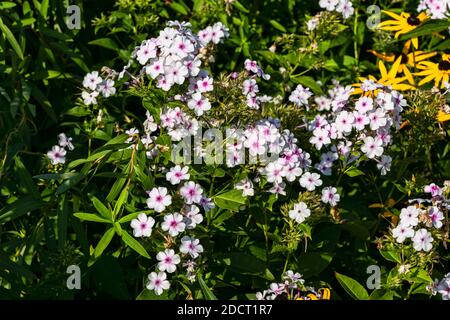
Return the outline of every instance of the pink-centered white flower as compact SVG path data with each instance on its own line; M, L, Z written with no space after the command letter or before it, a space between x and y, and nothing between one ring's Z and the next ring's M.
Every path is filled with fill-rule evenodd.
M63 164L66 162L65 156L67 152L65 149L57 145L56 145L51 148L53 149L47 152L47 156L50 160L52 165Z
M157 48L155 42L148 40L146 40L141 46L136 53L136 56L138 61L141 65L145 65L149 59L155 58L157 54Z
M256 80L252 79L248 79L243 82L243 94L249 96L255 96L259 91L258 85L256 84Z
M380 108L377 108L376 110L369 113L370 126L371 130L376 130L386 125L387 123L386 113Z
M200 243L199 239L187 236L185 236L181 239L180 252L181 252L189 255L194 259L198 257L203 251L203 247Z
M369 97L363 96L357 100L355 104L355 108L359 113L364 114L365 114L373 109L373 99Z
M318 187L322 185L322 180L320 179L320 175L316 173L306 172L305 172L300 179L300 184L301 186L309 191L313 191L316 187Z
M88 88L86 89L96 90L97 87L103 80L99 75L98 71L93 71L93 72L86 74L86 75L83 80L83 87Z
M285 176L285 172L283 166L277 162L271 162L265 167L264 172L266 176L266 178L268 182L277 183L281 183L283 180L283 176Z
M67 147L70 151L74 150L74 146L72 143L72 139L71 137L67 137L65 133L62 133L58 135L58 142L59 146L64 148Z
M412 238L414 235L414 231L412 227L411 226L407 226L401 223L396 227L397 228L392 229L392 233L394 238L395 238L398 243L402 243L408 238Z
M424 192L429 193L430 193L432 197L433 197L437 196L442 195L442 191L440 187L433 183L430 184L425 186L424 188Z
M197 206L193 205L188 205L190 206L186 206L183 210L183 213L185 217L185 222L187 229L193 229L199 224L203 221L203 216L200 212L199 208Z
M310 210L304 202L300 202L295 204L293 209L289 211L289 217L294 220L299 224L304 222L306 218L310 216L311 212Z
M235 189L240 190L242 190L243 196L253 196L254 194L253 184L251 180L247 178L243 180L242 180L235 185Z
M172 273L176 271L176 265L180 263L181 260L179 255L175 254L175 251L172 249L166 249L166 250L159 252L156 257L158 261L160 261L158 264L158 269L161 271L165 271L169 273Z
M167 188L163 187L159 187L157 188L153 188L152 190L147 192L149 197L146 201L148 208L153 209L157 212L161 212L165 210L167 206L171 205L172 201L172 197L171 196L167 194Z
M433 247L432 243L434 239L433 238L431 234L425 229L423 228L416 231L412 239L413 243L413 246L416 251L422 251L429 252L432 248Z
M185 80L185 79L188 75L188 69L181 62L178 61L174 62L169 66L166 66L165 71L165 76L168 82L171 83L175 83L181 85Z
M82 97L84 104L89 106L90 105L92 104L95 105L97 104L97 98L99 94L99 92L95 91L90 92L84 91L82 91L81 97Z
M145 213L140 213L137 218L132 220L130 224L133 229L133 233L134 237L150 237L152 233L152 229L155 223L155 221L152 217L148 217Z
M322 202L327 203L328 203L333 207L337 205L337 204L340 200L340 196L337 192L337 189L334 187L324 187L322 191L322 199L321 197Z
M147 289L151 290L155 290L154 291L156 295L160 295L162 294L164 290L168 290L170 287L170 283L167 279L167 276L165 272L161 272L157 273L155 272L151 272L148 276L149 281L147 285L146 284Z
M434 206L430 206L428 210L428 215L431 221L433 227L440 229L443 225L444 216L442 212L443 211L440 211L438 207Z
M186 204L191 204L200 202L202 198L203 191L202 187L198 184L197 184L192 181L188 181L190 182L186 182L180 190L180 193L184 200Z
M165 216L164 215L164 220L161 225L162 230L167 232L173 237L177 236L180 233L184 231L186 226L184 222L183 221L183 217L181 214L177 213L172 213L174 214L169 214Z
M417 226L417 225L419 221L418 217L420 212L419 211L414 205L402 209L400 215L400 223L406 227L410 226L412 227Z
M197 86L197 90L201 93L209 92L213 90L213 79L209 77L206 77L196 82Z
M370 136L365 138L364 139L363 141L364 143L361 148L361 151L370 159L372 159L378 156L382 155L384 150L382 146L382 140Z
M328 130L320 128L316 128L313 132L313 136L310 138L309 142L315 146L317 150L320 150L323 146L331 143L331 139L330 139Z
M191 98L188 102L188 107L194 111L197 116L199 116L203 115L205 111L207 111L211 109L211 105L208 98L203 97L200 92L195 92L197 93L192 94Z
M190 178L190 174L188 172L189 169L188 166L181 167L180 165L176 165L175 167L170 168L170 169L166 174L166 180L170 182L173 185L179 184L182 180L187 180Z

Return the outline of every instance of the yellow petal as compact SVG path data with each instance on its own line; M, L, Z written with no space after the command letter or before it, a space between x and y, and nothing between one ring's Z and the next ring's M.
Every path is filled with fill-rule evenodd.
M406 77L406 78L411 85L414 85L415 84L414 79L411 73L407 67L405 65L403 68L403 72Z
M413 45L415 49L418 49L418 38L412 38L411 40Z
M381 78L383 78L387 77L387 71L385 66L383 62L380 59L378 66L379 64L379 69L381 74Z
M405 20L405 18L399 15L394 13L394 12L383 10L382 11L382 12L397 20ZM407 18L406 16L406 20L409 16L409 14Z
M447 114L442 111L443 110L439 110L437 117L437 120L440 122L445 122L450 120L450 114Z
M435 73L433 73L429 75L421 80L418 85L421 86L424 84L425 84L431 81L435 78Z
M399 67L401 63L402 57L400 56L395 62L390 70L388 74L388 78L395 78L397 74Z

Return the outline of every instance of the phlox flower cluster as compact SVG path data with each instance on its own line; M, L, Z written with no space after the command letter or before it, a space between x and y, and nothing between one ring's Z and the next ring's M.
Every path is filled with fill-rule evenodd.
M441 296L443 301L444 300L450 300L450 273L447 273L440 281L436 279L433 284L427 287L427 288L431 293L432 295L436 295L438 292Z
M259 105L264 102L268 102L272 100L272 98L267 96L258 96L259 88L256 81L256 77L261 77L265 80L270 80L270 75L264 73L261 67L256 62L249 59L246 59L244 63L245 69L247 71L248 77L247 79L243 81L242 88L242 92L246 99L247 105L250 108L255 109L259 109Z
M199 184L189 180L190 176L188 167L183 167L176 165L166 172L166 179L172 186L179 186L178 190L174 193L170 194L169 190L165 187L155 187L147 192L148 197L146 201L147 207L158 213L166 212L172 205L172 199L176 197L183 199L182 209L177 212L171 212L165 213L159 227L164 235L174 238L173 243L176 244L176 237L194 229L203 222L203 215L200 210L201 207L205 213L215 206L211 200L205 196L203 189ZM198 258L203 251L203 247L198 239L190 235L183 235L179 242L178 253L172 248L168 248L158 253L156 259L159 261L157 265L158 272L153 272L149 274L147 288L154 291L158 295L162 294L163 290L169 289L170 283L167 277L167 273L174 273L183 259L187 261L183 265L186 269L188 278L192 281L195 281L195 259ZM137 218L132 220L130 225L133 229L133 235L136 237L150 237L156 222L154 218L142 213Z
M71 151L74 150L74 146L72 143L72 139L71 137L67 137L64 133L62 133L58 135L58 144L53 146L51 150L47 152L47 156L49 160L50 160L52 165L63 164L66 162L66 156L67 152L66 148Z
M291 270L289 270L284 273L282 278L283 282L277 283L271 283L268 289L267 289L262 292L256 292L256 300L294 300L329 299L329 297L325 297L320 293L312 287L304 285L305 281L300 273L295 273Z
M450 1L448 0L420 0L417 10L418 12L425 11L431 18L432 19L446 19L448 18L448 14L450 7Z
M100 76L98 71L93 71L87 74L86 74L83 80L83 86L84 90L82 91L81 96L85 105L95 105L98 103L97 99L100 94L104 97L107 98L115 94L116 92L115 83L112 78L116 74L113 72L104 79Z
M372 91L373 95L359 97L353 105L351 97L352 87L344 87L334 81L334 87L330 89L327 96L321 96L314 98L317 108L320 113L316 115L314 119L308 123L308 128L313 133L309 141L318 150L326 149L321 156L321 162L315 166L321 173L328 176L332 174L333 163L338 159L342 159L345 165L353 163L357 164L363 155L368 159L374 159L383 176L390 170L392 158L384 153L386 148L391 142L391 127L398 129L400 125L402 109L407 103L401 94L396 91L385 88L375 83L364 83L363 87L368 91Z
M409 201L413 204L401 210L399 223L396 227L392 229L392 234L397 243L403 243L407 240L411 242L413 247L416 251L421 251L428 252L432 250L434 240L433 233L441 229L445 221L445 214L449 208L449 200L444 197L442 193L442 189L438 186L434 184L425 186L424 191L431 194L431 199L416 199Z
M324 9L328 11L335 11L342 14L342 15L344 19L348 19L350 17L354 14L354 9L351 1L349 0L320 0L319 2L319 6Z
M259 120L255 125L250 125L243 131L234 131L231 140L227 141L226 150L228 156L226 163L228 167L234 167L245 163L245 155L247 150L250 157L258 157L259 161L258 173L273 185L268 191L278 195L286 195L285 189L286 182L291 183L297 181L305 190L312 191L323 184L319 173L313 172L314 168L310 159L310 154L298 147L297 140L291 132L287 129L281 131L280 124L277 120L271 118ZM339 200L336 188L325 188L323 192L322 202L335 206ZM235 189L242 190L244 196L254 196L254 189L252 181L247 177L235 185ZM295 219L299 224L301 219ZM270 156L266 155L270 152Z
M182 85L187 80L189 84L187 92L175 98L187 102L187 106L198 116L202 115L212 107L206 94L214 90L213 81L206 71L201 69L202 59L204 55L202 51L211 43L218 44L224 37L228 36L228 30L223 24L219 22L195 34L191 31L189 23L170 22L166 28L162 30L157 38L153 38L143 41L141 45L135 49L132 58L137 60L143 67L143 72L156 81L156 87L168 92L175 85Z

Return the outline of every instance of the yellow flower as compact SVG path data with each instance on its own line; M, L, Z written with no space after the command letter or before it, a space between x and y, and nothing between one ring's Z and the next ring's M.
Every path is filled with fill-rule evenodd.
M393 20L388 20L381 22L378 26L381 30L390 31L395 31L395 38L398 38L402 34L408 33L416 28L429 18L424 11L416 16L416 15L403 12L399 15L392 12L383 10L383 12L393 18ZM418 42L417 38L412 39L412 43L417 50L418 47Z
M442 123L450 120L450 114L448 114L441 110L440 109L437 115L437 120Z
M330 300L330 290L327 288L321 288L320 290L319 288L318 294L310 293L305 296L300 296L295 299L296 300Z
M388 72L384 64L381 60L377 63L380 71L381 76L378 81L374 76L370 75L366 78L358 78L362 82L367 79L372 80L384 86L390 86L394 90L401 91L412 90L416 89L412 84L403 83L408 77L397 77L397 74L402 61L402 57L400 55L396 60ZM363 94L364 92L361 88L361 83L353 84L355 88L352 94ZM369 91L364 94L370 95L372 92ZM376 89L373 93L376 94Z
M379 53L373 50L368 50L373 54L382 60L391 63L395 61L401 56L401 61L398 70L398 72L403 74L411 85L415 84L413 76L411 72L408 67L416 67L417 63L427 59L436 55L436 52L432 52L416 51L409 52L411 45L412 41L410 40L406 41L401 54L397 56L393 54L388 55Z
M421 76L425 77L420 81L418 85L420 86L434 80L434 85L439 88L444 88L444 84L448 83L449 79L450 71L450 55L442 54L441 62L436 63L429 61L424 61L420 62L417 66L418 69L423 70L414 75Z

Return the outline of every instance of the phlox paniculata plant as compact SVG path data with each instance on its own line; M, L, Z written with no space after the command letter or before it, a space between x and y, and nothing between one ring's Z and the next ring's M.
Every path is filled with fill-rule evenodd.
M353 89L334 81L327 95L315 96L309 89L299 85L287 97L275 98L263 94L263 88L271 79L256 61L246 59L240 71L214 76L206 69L214 62L214 51L228 35L228 30L221 22L194 33L189 23L171 21L156 37L145 40L135 48L127 65L119 72L107 67L87 74L84 79L79 107L100 112L90 119L96 132L100 127L104 117L113 111L114 99L121 99L126 109L131 98L141 99L146 117L131 119L125 114L123 123L114 123L115 137L83 159L78 159L56 170L70 170L84 163L81 175L93 177L105 168L110 168L102 176L115 178L103 204L102 196L89 196L97 213L78 212L73 215L83 220L108 224L108 229L91 252L89 266L96 262L117 234L128 247L151 261L144 264L148 278L145 282L146 288L158 295L181 292L197 281L204 288L204 277L209 271L231 264L228 252L240 249L233 244L241 242L240 236L254 226L264 235L266 257L273 253L268 251L272 240L275 254L281 254L287 267L290 257L301 244L312 236L312 228L321 221L339 220L334 216L344 195L339 184L344 175L358 175L361 171L357 168L364 163L375 163L382 176L390 170L391 158L387 155L393 134L400 126L402 109L407 105L401 93L371 81L362 84L363 97L352 95ZM271 300L281 295L300 300L329 298L329 291L304 287L302 277L288 270L285 284L272 283L268 292L258 295ZM71 140L64 136L59 145L48 156L54 165L66 163L60 148L71 147ZM223 226L233 220L241 228L233 234ZM283 110L294 110L290 120L285 122L279 116ZM225 234L229 241L214 241L217 234L222 240ZM93 131L85 131L91 137ZM216 252L219 246L224 252Z
M401 209L399 215L393 221L393 225L384 238L378 240L378 246L383 256L387 259L397 263L397 268L392 269L389 275L389 279L386 283L386 287L401 287L404 280L411 283L418 282L414 275L421 274L425 281L431 282L428 270L432 268L433 264L443 261L444 257L440 253L443 246L444 250L447 246L449 228L448 213L450 208L449 189L448 182L443 188L433 183L424 187L423 192L428 196L424 198L410 199L407 206ZM432 294L436 294L437 290L441 293L443 299L448 300L448 296L447 275L441 282L437 281L427 286L427 290Z

